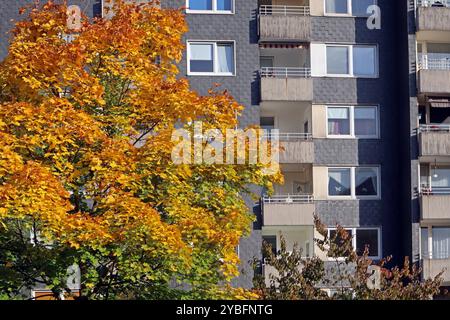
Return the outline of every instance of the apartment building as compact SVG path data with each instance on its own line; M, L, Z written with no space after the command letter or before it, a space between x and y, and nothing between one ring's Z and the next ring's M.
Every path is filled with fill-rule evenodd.
M408 205L405 211L405 225L411 226L405 238L410 240L405 249L411 252L414 261L422 264L424 278L433 277L447 267L443 275L445 286L450 285L450 0L415 0L404 4L407 11L408 27L408 51L409 71L408 93L409 103L405 101L405 112L404 123L408 126L404 131L408 136L410 143L404 145L409 149L403 153L410 158L404 160L412 165L408 168L411 188L406 194L405 201Z
M414 262L423 262L425 277L432 275L443 266L449 266L450 208L450 123L446 125L450 103L450 63L450 1L378 0L162 0L162 7L185 7L189 31L185 36L186 52L180 64L180 75L189 79L192 88L203 95L218 82L246 107L239 121L242 127L258 123L265 129L278 129L281 145L285 148L280 158L286 184L275 187L275 195L267 196L264 190L255 190L261 197L259 202L247 201L256 218L250 237L243 238L237 251L242 262L240 277L234 280L235 286L252 287L253 272L249 262L255 257L261 261L261 272L268 274L272 271L265 266L261 252L262 241L266 241L279 248L281 231L290 249L297 242L306 256L321 255L312 240L317 235L313 223L314 213L332 230L338 224L345 226L354 237L354 249L360 251L370 245L370 256L375 260L392 254L396 264L406 256L412 256ZM9 20L17 17L18 8L32 0L8 1L1 0L0 5L0 32L4 33L10 26ZM77 4L90 16L101 14L102 0L70 0L68 4ZM369 28L367 8L375 3L381 10L381 29ZM0 59L6 55L7 42L0 39Z
M314 247L313 215L317 214L330 230L338 224L345 226L354 236L354 250L362 250L366 244L370 245L370 255L375 259L389 255L398 258L402 256L401 201L397 198L401 187L400 153L396 152L401 144L398 123L400 112L398 90L401 76L398 70L397 2L387 0L275 0L271 1L243 0L171 0L162 4L178 7L185 5L190 30L186 36L187 52L181 64L182 75L188 77L193 89L203 93L215 82L223 84L246 109L241 119L242 126L259 123L265 129L279 129L279 137L284 149L280 160L285 179L285 185L276 186L274 195L267 197L262 189L260 203L248 203L257 218L251 237L242 240L239 249L243 272L235 284L247 287L252 285L252 272L247 262L253 257L261 257L261 244L264 240L279 248L281 232L287 240L288 248L297 242L306 255L320 254ZM382 11L381 30L367 27L367 7L376 3ZM262 271L267 274L272 271L263 265Z

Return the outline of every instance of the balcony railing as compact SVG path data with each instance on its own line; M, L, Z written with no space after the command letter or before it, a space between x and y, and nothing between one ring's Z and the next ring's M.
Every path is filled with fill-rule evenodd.
M260 73L261 77L284 78L310 78L311 76L311 69L309 68L285 67L262 67Z
M441 57L430 57L426 55L419 57L419 70L450 70L450 54L446 54Z
M420 7L450 7L450 0L417 0L417 6Z
M450 285L450 268L448 267L450 264L450 259L440 258L434 258L430 259L429 257L423 257L422 261L423 275L423 279L435 278L439 273L443 281L443 285Z
M422 258L425 259L449 259L450 257L450 251L447 249L442 249L437 251L435 250L432 251L432 253L428 252L428 250L426 249L422 251Z
M272 5L261 5L259 11L261 15L296 15L309 16L310 14L310 7L308 6L294 6Z
M266 197L268 196L263 197L263 203L268 204L302 204L313 203L314 199L313 195L274 195L276 196Z
M272 133L268 133L263 135L263 137L267 137L269 139L277 139L281 141L289 141L308 140L312 140L312 134L310 133L276 133L278 134Z
M421 125L419 129L420 132L449 132L450 134L450 124L431 124L429 125Z
M421 191L422 195L450 195L450 187L436 187L422 186Z

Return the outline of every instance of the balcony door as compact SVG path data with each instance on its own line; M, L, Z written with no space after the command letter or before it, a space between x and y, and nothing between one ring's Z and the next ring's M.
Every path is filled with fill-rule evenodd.
M450 227L432 227L430 228L421 228L421 252L422 258L435 259L450 259Z

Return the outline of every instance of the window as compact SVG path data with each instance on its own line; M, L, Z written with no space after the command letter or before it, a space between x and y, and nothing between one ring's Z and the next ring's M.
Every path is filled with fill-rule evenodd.
M357 76L372 76L376 74L375 57L375 51L376 51L375 47L353 46L353 74Z
M380 197L380 172L379 167L350 167L346 168L328 168L328 196L333 198L334 197L355 198L376 199Z
M336 76L372 77L376 77L378 75L377 64L377 50L376 46L362 45L326 45L327 65L326 67L327 75Z
M450 259L450 227L433 227L429 229L427 228L421 228L421 252L422 258L433 259Z
M234 0L187 0L187 12L190 13L233 13L234 7Z
M356 196L377 196L378 192L378 172L377 168L355 168L355 192Z
M325 0L325 10L326 14L333 15L349 15L359 17L366 17L370 15L367 13L368 7L377 3L376 0Z
M347 14L349 10L348 5L348 0L326 0L326 13L339 14Z
M364 252L367 245L370 257L379 257L380 255L378 243L379 241L379 229L356 229L356 251L358 255L362 255Z
M335 169L329 169L328 173L329 179L328 187L330 196L351 196L351 172L350 168L345 168L341 169L337 168Z
M378 108L374 106L331 106L327 108L327 115L328 137L335 138L356 138L375 139L379 138Z
M373 259L381 259L381 245L380 228L346 228L346 230L352 238L352 246L358 255L362 255L367 245L369 252L369 257ZM329 237L332 238L336 235L336 229L330 227L329 231Z
M339 247L341 247L345 244L345 240L342 238L340 234L337 237L337 230L335 229L333 229L329 231L329 237L330 239L334 239L334 243ZM352 240L352 248L354 251L354 243L353 245L354 235L353 237L354 231L351 229L345 229L345 230L347 234ZM350 252L346 251L347 254L350 254Z
M354 135L358 137L378 137L378 112L376 107L354 107Z
M350 135L350 108L342 107L337 108L329 107L327 111L328 121L328 135Z
M428 228L421 228L421 258L430 258L430 256L431 252L429 251L428 242L429 241L428 236Z
M343 74L349 74L349 63L348 59L349 55L349 47L343 46L327 46L327 74L334 74L338 75Z
M230 42L188 42L188 74L193 75L234 75L235 71L235 62L234 43Z
M431 178L431 187L436 190L440 188L446 189L450 188L450 168L446 167L442 167L438 168L432 167L431 170L432 171Z
M214 54L214 44L190 44L190 72L214 72L214 62L213 58Z
M370 14L367 13L369 7L376 4L376 1L374 0L352 0L352 15L356 16L365 17L369 16Z

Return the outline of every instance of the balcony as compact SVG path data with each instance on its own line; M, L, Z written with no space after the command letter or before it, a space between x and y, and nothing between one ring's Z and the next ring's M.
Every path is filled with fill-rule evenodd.
M260 62L261 68L260 72L261 80L261 101L307 101L311 102L313 97L313 83L311 78L310 57L309 45L287 43L281 44L268 43L264 44L260 44Z
M305 258L314 256L315 252L314 245L314 226L303 226L269 227L264 226L262 232L263 240L272 245L272 250L274 253L279 252L281 245L281 237L282 235L286 242L286 249L288 252L292 252L295 244ZM270 275L277 276L277 270L263 261L263 272L266 281L266 285L270 285Z
M430 39L441 40L438 38L444 38L450 31L450 0L418 0L417 21L417 27L418 39L421 40L426 38Z
M280 146L282 149L280 153L280 163L294 163L314 163L314 145L312 139L312 134L308 133L280 133L279 136Z
M424 258L422 261L423 275L424 279L428 279L436 277L440 272L444 271L444 272L441 277L442 277L444 282L443 284L445 285L449 285L450 283L450 258L444 259L436 259Z
M312 126L312 107L310 103L302 102L272 102L261 102L260 107L261 112L260 125L265 129L269 130L277 129L278 133L276 135L272 133L271 136L278 139L281 148L280 153L279 162L283 164L311 164L315 161L314 152L314 145L311 132ZM291 193L290 189L287 193Z
M309 42L311 33L310 10L309 6L296 6L274 5L261 5L259 11L259 31L260 41L264 42L269 41L288 41Z
M277 196L263 198L263 220L264 226L301 226L314 225L314 218L313 218L315 210L314 199L312 195L275 195Z
M423 55L419 60L418 87L419 92L426 95L450 95L450 54L445 54L433 55Z
M450 157L450 124L431 124L427 125L421 125L419 131L419 143L420 155L424 160L433 161L433 159L437 160L437 158L444 158L441 160L445 160L445 157Z
M444 281L443 286L450 285L450 228L448 224L432 224L422 225L420 236L420 253L423 271L423 279L435 278L440 273L444 271L441 277L442 277Z
M281 147L279 163L314 163L314 145L311 133L279 133L277 134L270 134L270 139L278 139Z
M450 187L435 187L433 188L423 188L422 193L420 198L421 214L421 222L429 222L450 221Z
M270 134L268 139L278 139L281 151L280 152L279 163L284 164L312 163L314 162L314 146L311 133L280 133L276 134Z
M271 68L267 67L261 69L261 101L312 101L313 97L313 83L311 77L311 68L277 67L273 67Z

